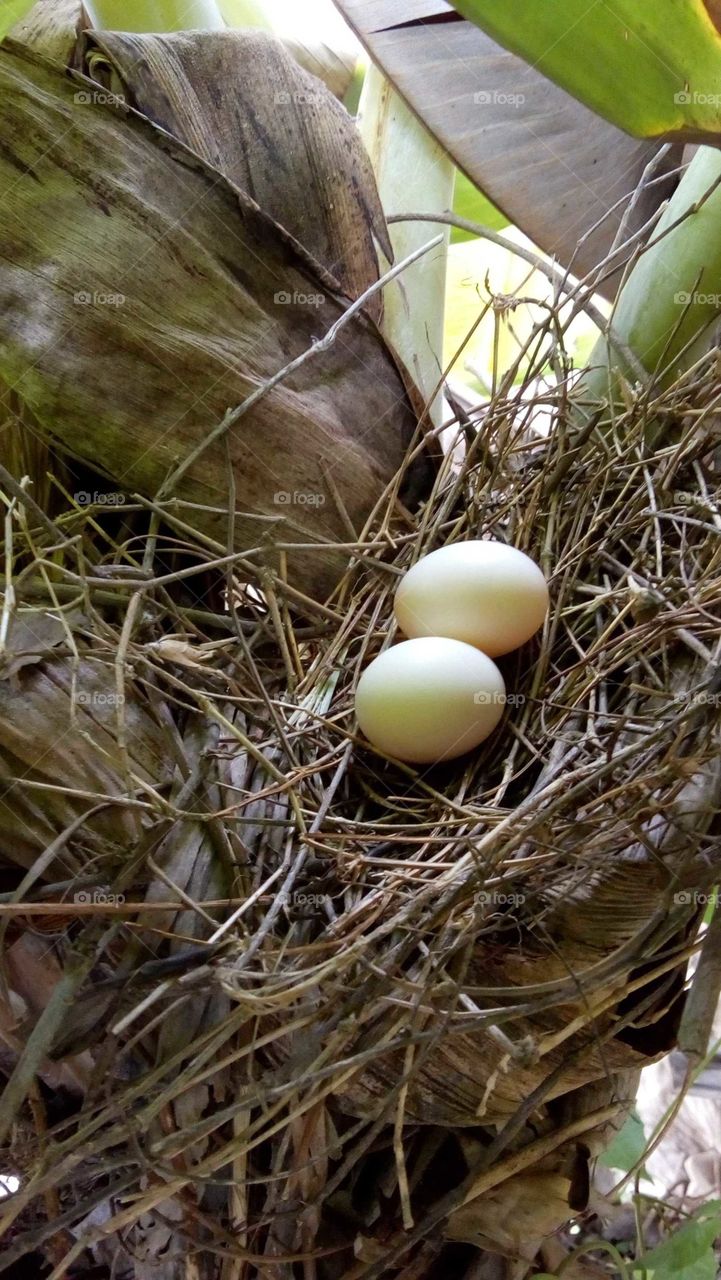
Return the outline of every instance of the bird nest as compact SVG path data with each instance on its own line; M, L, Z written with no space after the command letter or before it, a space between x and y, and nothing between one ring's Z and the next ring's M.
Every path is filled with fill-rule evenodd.
M612 421L579 423L569 412L567 376L541 386L536 368L455 426L430 499L413 515L390 492L362 533L348 538L349 571L325 605L302 599L276 574L191 532L189 512L89 485L86 502L53 496L51 518L6 474L8 565L0 707L4 971L2 1022L4 1168L21 1182L2 1210L6 1261L45 1257L55 1278L105 1263L115 1275L307 1278L468 1275L479 1246L521 1260L588 1202L588 1165L625 1118L639 1068L672 1046L701 899L718 875L711 835L718 802L718 480L709 414L716 392L710 359L665 392L633 388ZM382 757L357 734L353 689L364 666L395 638L392 591L418 555L454 541L491 535L525 550L544 567L553 601L543 634L500 662L510 697L500 726L481 748L454 762L416 769Z

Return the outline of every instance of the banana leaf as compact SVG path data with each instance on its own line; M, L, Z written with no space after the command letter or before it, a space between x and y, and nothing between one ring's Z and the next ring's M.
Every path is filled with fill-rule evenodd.
M21 19L10 28L9 35L12 39L27 45L54 62L64 66L71 65L78 35L85 23L85 14L81 0L36 0Z
M282 41L298 63L308 71L322 80L340 100L344 100L353 82L357 65L357 45L351 33L340 23L330 29L326 20L320 31L314 26L304 31L302 23L289 29L286 14L279 14L272 0L219 0L218 6L227 25L232 28L256 27L272 31Z
M128 31L141 31L154 30L160 32L176 31L195 28L205 30L221 30L225 24L215 0L183 0L182 5L176 0L84 0L84 6L92 25L118 28Z
M660 143L655 139L634 139L590 110L519 57L505 49L442 0L377 0L371 5L362 0L334 0L386 76L469 179L544 251L581 276L605 259L623 225L625 238L639 231L674 190L681 145L659 158ZM623 223L629 199L653 159L655 183L646 186ZM618 270L600 286L609 297L614 296L620 279ZM509 8L515 22L516 6Z
M137 836L136 815L118 805L126 787L123 753L117 739L117 702L114 670L99 650L83 649L73 670L65 641L68 630L83 620L69 613L63 626L57 617L42 610L22 610L16 613L0 658L0 722L3 726L0 759L0 866L13 865L33 870L38 880L50 874L60 881L95 857L98 869L111 850L129 849ZM129 690L123 706L133 776L144 784L159 785L167 776L168 742L162 728L136 689ZM85 814L80 855L73 838ZM55 854L43 872L39 861L49 848Z
M543 0L520 0L508 7L495 0L451 0L455 8L491 36L615 125L640 138L674 137L717 144L721 130L721 7L717 0L685 0L684 4L641 5L635 0L617 0L613 8L580 0L566 0L562 6Z

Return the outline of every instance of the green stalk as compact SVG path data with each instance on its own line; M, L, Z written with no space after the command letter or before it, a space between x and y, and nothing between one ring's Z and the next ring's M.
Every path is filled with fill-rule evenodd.
M643 252L620 292L612 321L615 332L661 386L670 384L699 357L708 341L709 331L721 312L721 150L701 147L693 159L658 224L649 247ZM618 372L632 383L635 377L603 339L595 346L582 387L584 400L599 401L615 396Z
M455 168L444 149L435 141L373 63L367 71L359 107L359 127L373 166L385 216L410 212L436 213L448 210L452 205ZM442 417L442 396L434 394L442 373L444 302L449 231L441 243L384 290L383 333L415 379L427 402L432 400L431 418L437 425ZM390 234L396 261L400 261L429 240L429 224L409 222L391 225Z
M85 0L85 8L94 29L134 32L168 32L199 29L208 30L220 30L226 27L215 0Z
M23 18L32 7L34 0L5 0L5 3L0 3L0 39L2 39L13 26Z

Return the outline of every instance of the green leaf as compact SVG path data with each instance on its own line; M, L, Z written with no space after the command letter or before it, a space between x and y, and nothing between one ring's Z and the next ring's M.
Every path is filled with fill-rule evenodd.
M707 906L703 918L703 924L709 925L719 907L719 886L714 886Z
M713 1246L714 1241L721 1233L721 1202L715 1201L702 1206L688 1221L654 1249L643 1256L643 1266L646 1271L653 1274L653 1280L716 1280L717 1269Z
M628 1116L622 1128L616 1135L611 1144L599 1158L599 1163L610 1168L618 1169L624 1172L628 1172L641 1160L646 1150L647 1142L643 1125L637 1113L634 1109Z
M587 0L485 0L451 0L457 10L508 49L517 54L606 119L638 137L682 136L698 141L721 133L721 8L716 0L685 0L681 3L639 4L639 0L614 0L614 4L589 4Z
M501 230L510 225L509 220L478 187L473 184L462 171L458 170L456 174L453 205L453 212L457 215L474 222L482 224L494 230ZM451 235L451 244L475 238L472 233L453 228Z
M14 24L22 19L28 11L32 8L34 0L0 0L0 39L4 37Z

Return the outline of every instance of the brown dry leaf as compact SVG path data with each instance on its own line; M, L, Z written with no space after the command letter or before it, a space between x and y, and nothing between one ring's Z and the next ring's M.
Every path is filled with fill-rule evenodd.
M285 37L283 42L298 64L311 74L323 81L338 99L343 100L352 84L357 64L357 56L354 49L348 48L333 47L322 41L315 41L311 43L295 38Z
M659 156L660 142L634 139L602 119L517 56L506 51L442 0L336 0L336 5L395 88L472 181L544 251L581 276L604 260L621 226L628 202L652 159ZM625 229L629 237L641 228L669 196L677 182L672 173L680 161L682 148L676 145L664 159L660 157L654 177L666 179L640 192ZM619 270L600 287L612 298L619 284Z
M174 637L165 637L159 640L151 642L148 646L149 653L159 660L198 669L211 658L213 649L203 652L201 647Z
M138 838L137 812L111 800L127 793L117 729L117 702L113 666L83 653L76 677L74 715L72 696L72 669L67 659L51 658L22 670L14 680L0 679L0 722L3 734L0 755L0 862L29 867L64 832L72 832L81 814L92 814L82 828L81 855L75 853L72 836L57 852L55 861L46 871L58 880L83 871L93 860L98 876L102 875L103 858L127 852ZM128 683L123 710L131 769L140 784L162 785L169 773L168 744L161 728L134 689Z
M26 931L5 949L2 959L4 979L7 984L8 999L0 995L0 1062L4 1071L10 1072L23 1049L35 1021L47 1005L63 972L58 956L49 942ZM93 1060L88 1052L70 1054L61 1064L46 1059L41 1063L40 1076L50 1089L66 1088L75 1094L82 1094L88 1086Z
M65 623L55 614L39 609L20 610L11 619L5 643L0 646L0 679L12 679L23 666L39 662L55 648L63 644L69 634L82 620L82 616L77 609L65 615Z
M179 143L122 106L94 101L91 82L56 68L11 41L0 48L0 179L6 192L0 209L0 240L5 267L0 273L0 374L31 407L43 429L66 450L111 476L113 490L154 495L227 413L309 347L345 312L333 278L248 197ZM225 547L228 538L229 466L235 483L235 548L252 551L254 564L279 568L278 541L314 546L288 552L290 582L316 598L328 591L347 567L346 553L323 543L348 542L348 522L359 529L402 462L418 423L397 368L373 323L359 314L348 323L339 341L282 382L188 467L175 493L182 502L200 506L179 514ZM421 461L409 474L408 484L423 489L428 465Z
M444 1231L446 1239L466 1242L508 1257L521 1257L531 1263L545 1236L552 1234L566 1223L570 1215L568 1202L569 1180L562 1176L544 1171L521 1174L502 1183L490 1193L468 1202L451 1214Z
M570 997L538 1013L514 1017L512 1042L519 1050L529 1045L536 1053L513 1058L507 1046L493 1032L482 1029L443 1028L440 1015L428 1016L424 1031L440 1030L432 1052L419 1064L409 1084L403 1109L408 1122L453 1126L501 1124L546 1080L546 1099L555 1099L604 1079L608 1071L638 1070L655 1057L614 1037L618 1001L622 998L627 975L623 974L583 999ZM468 971L469 981L480 990L492 990L494 986L521 990L535 982L563 983L569 972L582 974L588 966L588 957L581 948L565 947L563 956L549 956L540 948L521 957L513 953L501 957L477 944ZM404 1072L404 1050L394 1049L377 1055L364 1069L337 1088L335 1096L340 1109L354 1116L371 1117L386 1101ZM382 1043L387 1026L381 1012L367 1034L376 1045ZM593 1038L589 1044L589 1025L593 1026Z
M88 25L83 9L82 0L37 0L27 15L11 28L9 33L12 38L27 44L64 65L70 65L78 33ZM301 67L324 82L335 97L342 100L352 84L357 61L355 50L349 46L333 48L319 39L312 42L280 35L283 45Z
M668 908L671 875L679 885L696 883L715 874L706 864L703 843L696 859L689 857L693 839L709 829L721 795L721 765L713 758L666 806L662 823L650 817L638 843L632 845L633 826L619 830L619 846L626 850L606 867L589 867L575 846L567 874L560 871L544 894L544 925L554 942L554 954L527 939L523 954L476 943L466 974L471 988L481 999L499 989L523 991L540 982L557 984L558 1004L514 1017L511 1039L517 1050L527 1043L535 1048L532 1057L511 1056L510 1045L484 1029L446 1029L408 1086L404 1112L410 1121L443 1124L499 1123L506 1119L547 1079L546 1099L572 1098L601 1087L609 1072L636 1071L667 1053L675 1041L681 1013L688 917L684 917L683 894L678 905ZM340 1106L356 1116L373 1114L403 1072L403 1051L397 1049L379 1056L335 1092ZM610 969L602 980L590 980L596 966L647 933L653 920L663 932L668 957L676 950L677 968L629 992L629 982L640 983L637 961ZM381 1044L385 1034L384 1017L379 1014L372 1029L375 1042ZM561 994L571 975L578 989Z
M262 31L194 32L160 35L92 31L83 34L76 64L187 145L228 177L298 240L338 280L343 291L355 299L379 277L374 236L391 262L392 252L370 162L351 117L322 82L298 66L279 40ZM377 319L381 313L379 298L370 309Z

